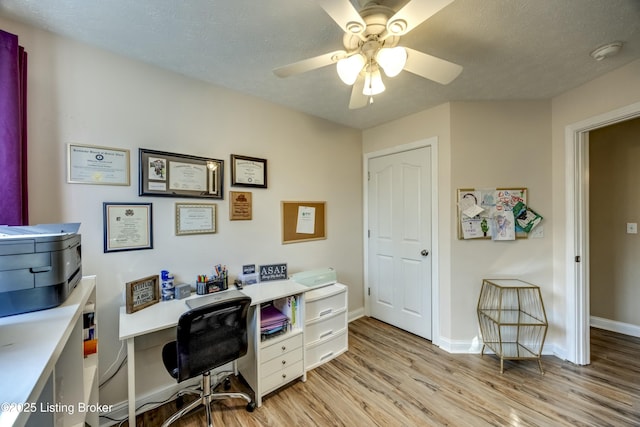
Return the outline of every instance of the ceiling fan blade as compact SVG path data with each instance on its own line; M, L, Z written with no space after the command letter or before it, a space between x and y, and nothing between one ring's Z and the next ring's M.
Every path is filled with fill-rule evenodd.
M407 60L404 69L419 76L435 81L442 84L448 84L454 80L462 72L463 67L459 65L409 48L405 48L407 52Z
M401 36L407 33L448 5L454 1L452 0L411 0L387 21L387 30L393 35Z
M363 76L359 76L353 86L349 105L349 109L358 109L367 106L369 101L369 97L363 94L365 79Z
M316 57L310 58L297 62L277 68L272 71L279 77L287 77L327 66L337 62L341 58L346 57L347 52L343 50L333 51Z
M365 30L366 24L355 8L349 0L315 0L319 5L340 27L344 31L351 34L360 34Z

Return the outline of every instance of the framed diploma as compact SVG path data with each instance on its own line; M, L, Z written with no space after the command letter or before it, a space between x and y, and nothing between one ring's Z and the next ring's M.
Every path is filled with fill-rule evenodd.
M252 220L252 192L240 192L230 191L230 220Z
M231 157L231 186L237 186L267 188L267 160L263 159L232 154Z
M176 229L176 235L209 234L216 232L216 205L202 203L192 204L176 203L175 207Z
M121 185L126 186L130 185L130 157L129 150L88 145L72 144L67 144L67 183L109 185Z
M159 293L159 276L155 275L126 283L126 313L130 314L159 302L160 298Z
M139 196L146 196L183 197L202 198L223 199L224 160L215 159L151 150L139 148Z
M152 203L113 203L103 202L104 228L104 253L111 252L134 250L149 249L153 249L152 222Z

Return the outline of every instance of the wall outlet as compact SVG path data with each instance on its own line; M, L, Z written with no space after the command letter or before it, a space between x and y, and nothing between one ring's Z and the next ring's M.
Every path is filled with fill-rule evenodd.
M626 226L627 234L636 234L638 233L637 224L638 223L627 223Z

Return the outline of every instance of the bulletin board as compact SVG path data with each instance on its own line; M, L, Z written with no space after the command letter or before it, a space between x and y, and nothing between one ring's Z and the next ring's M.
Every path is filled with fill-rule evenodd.
M281 205L282 223L282 244L325 239L326 239L326 202L320 201L282 201Z
M527 204L527 187L505 187L501 188L486 188L482 189L472 188L463 188L457 190L457 216L458 240L480 239L511 240L509 239L495 239L495 224L493 218L503 212L512 212L514 207L519 202ZM479 206L483 211L471 217L463 213L472 205ZM526 239L529 235L515 223L515 239Z

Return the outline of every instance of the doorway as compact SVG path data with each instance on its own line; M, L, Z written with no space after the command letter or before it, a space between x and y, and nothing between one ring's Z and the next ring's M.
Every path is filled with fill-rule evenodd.
M436 222L433 214L436 210L435 181L437 162L436 138L422 142L398 147L380 152L370 153L365 157L365 287L365 314L432 341L434 326L434 282L434 240L433 232Z
M566 237L566 302L567 350L566 359L578 365L586 365L590 363L590 319L589 280L589 222L588 209L589 205L588 166L588 149L589 131L638 117L640 117L640 102L635 104L567 126L565 130L565 147L567 172L566 177L566 191L567 209L565 221Z

